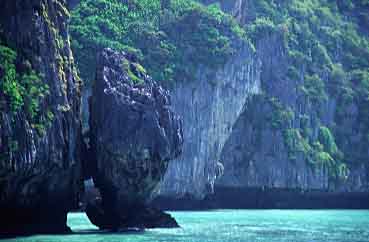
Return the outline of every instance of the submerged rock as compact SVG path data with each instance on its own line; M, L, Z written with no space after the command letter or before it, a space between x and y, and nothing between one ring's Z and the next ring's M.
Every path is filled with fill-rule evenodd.
M176 226L172 218L161 212L152 210L145 205L151 199L156 186L165 174L169 161L175 158L181 153L182 143L182 126L180 118L172 112L169 93L153 81L146 73L142 66L135 62L134 58L122 52L117 52L107 49L102 52L99 58L96 80L90 102L90 143L94 158L96 158L93 177L95 183L101 193L102 201L88 206L87 213L93 223L102 228L117 229L121 227L161 227Z

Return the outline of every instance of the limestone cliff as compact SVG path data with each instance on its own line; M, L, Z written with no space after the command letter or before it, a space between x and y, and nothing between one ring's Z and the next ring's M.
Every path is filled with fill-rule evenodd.
M345 192L367 192L369 188L368 164L369 156L367 132L368 128L367 109L368 77L365 71L368 66L367 38L365 34L365 10L369 7L364 4L353 5L349 8L338 1L327 6L319 2L304 5L295 0L290 3L246 0L228 1L205 0L200 2L210 5L216 3L225 11L231 14L244 26L256 49L255 55L231 60L223 71L225 78L210 78L206 81L217 79L212 88L204 86L204 78L198 77L194 83L178 84L174 89L174 105L184 117L184 127L185 143L183 156L171 165L161 188L161 194L177 196L187 193L200 198L213 191L212 185L214 181L219 186L294 189ZM234 71L249 59L246 63L254 63L252 75L240 82L235 78ZM348 32L337 37L330 34L343 32L342 26L350 26ZM224 174L220 179L216 179L221 166L217 162L223 164ZM232 87L236 92L227 92L226 86ZM334 15L337 19L336 23L328 20ZM221 104L217 101L218 95L214 93L220 93ZM352 52L357 53L357 59L352 58ZM300 22L304 18L309 19L308 23ZM197 71L204 74L203 68L199 67ZM290 16L291 21L285 21L286 16ZM351 41L357 39L356 47ZM320 34L326 30L328 34Z
M231 14L244 26L256 49L255 54L248 63L256 63L253 68L257 74L243 82L237 82L230 68L236 70L238 65L243 65L241 59L228 63L222 83L227 83L243 94L239 96L224 92L227 88L218 83L213 89L203 87L201 78L197 78L195 83L180 85L174 89L175 106L184 117L185 142L184 155L170 166L162 187L162 194L177 196L189 193L200 198L213 191L213 182L220 186L286 188L308 190L363 192L369 189L368 168L369 152L368 147L367 90L366 59L368 55L365 33L364 12L368 5L352 5L349 11L339 2L326 7L323 3L303 4L293 0L290 4L248 0L227 1L205 0L201 3L209 5L217 3L225 11ZM344 36L336 37L320 34L325 31L340 32L343 25L351 26L352 22L358 22L358 29L352 28ZM310 11L309 23L300 23L302 17L309 18L303 10ZM219 88L223 105L218 106L216 89ZM356 46L350 42L353 35L363 43ZM352 51L358 51L358 60L348 59ZM224 168L224 176L217 180L218 171ZM329 17L335 15L338 22L328 22ZM256 87L257 92L247 88L251 85ZM290 22L284 20L285 16L290 16ZM191 104L187 101L188 96L193 100ZM319 24L314 15L320 16ZM200 66L197 72L204 73ZM326 11L322 13L324 6Z
M206 69L199 68L196 74L196 79L189 83L179 83L172 89L173 105L174 109L183 117L184 144L183 153L178 159L171 163L159 190L160 195L175 196L182 196L187 193L199 198L203 198L208 193L212 192L214 183L217 177L221 176L223 168L221 162L220 155L224 145L232 131L233 126L241 112L249 97L259 92L260 84L260 64L258 60L255 56L250 46L244 45L239 50L238 54L230 58L228 62L222 67L216 70Z
M273 35L259 41L258 50L262 60L262 77L266 80L273 80L273 82L263 82L263 94L255 96L249 100L248 104L236 123L232 133L223 150L221 156L225 169L224 175L218 182L219 186L242 187L297 188L304 190L341 191L352 192L369 190L368 168L366 162L357 162L352 159L358 159L361 147L361 132L354 127L361 125L359 119L358 105L354 103L345 108L343 120L337 120L338 105L336 97L330 95L327 101L315 106L308 97L304 96L299 88L301 81L292 81L287 77L288 63L286 51L283 47L281 37ZM335 146L339 147L346 156L347 164L341 166L348 170L340 170L339 165L320 162L317 157L312 157L311 151L307 143L294 137L298 130L309 130L309 139L324 143L323 133L336 122L341 126L336 128L337 135L344 133L340 140L333 140ZM291 120L285 122L277 119L292 113ZM355 150L356 155L350 155Z
M0 233L33 233L54 232L58 233L70 231L66 224L67 212L78 206L78 199L81 185L81 165L79 152L81 131L80 114L80 92L81 82L76 74L69 42L67 23L69 15L65 1L61 0L16 1L12 0L5 0L0 2L0 27L1 61L0 76L1 80L0 103L0 210Z
M156 186L163 177L167 169L169 161L179 156L182 150L182 122L178 115L172 111L171 102L169 92L165 90L148 76L142 66L136 62L135 58L123 52L116 52L110 49L105 49L100 56L97 65L96 79L90 101L90 140L92 156L96 159L96 166L92 174L96 187L101 191L101 203L92 204L87 207L87 214L93 223L103 229L117 229L131 227L151 228L156 227L172 227L177 225L173 218L166 214L147 207L147 203L150 199Z
M344 4L338 1L329 6L318 2L308 5L299 5L298 1L293 1L289 4L247 0L234 1L203 1L208 4L218 2L224 10L231 13L246 27L256 46L256 54L261 61L261 94L253 97L247 103L222 151L221 157L224 167L224 176L216 182L219 186L283 188L310 190L353 192L369 191L369 154L367 133L368 129L367 108L368 78L366 74L368 51L367 47L368 39L365 29L365 18L368 5L356 3L349 8ZM350 26L349 31L341 36L336 37L321 33L327 30L331 33L341 31L343 25ZM310 18L306 15L307 23L300 23L304 8L310 10ZM361 41L348 47L352 33ZM290 16L292 24L285 23L281 16ZM336 15L336 22L327 22L328 17ZM348 58L353 52L357 53L355 58ZM311 20L319 15L319 22ZM326 13L321 12L325 6Z
M219 159L221 151L248 97L260 90L260 63L245 32L233 18L216 7L206 7L193 1L147 1L139 0L128 1L83 0L72 13L71 30L74 39L73 44L81 74L89 84L93 83L93 68L96 64L96 51L106 47L114 49L122 49L135 56L153 78L168 88L171 93L173 108L183 119L184 145L183 154L170 164L161 186L158 186L156 192L162 195L179 196L189 193L199 198L212 191L215 178L222 174L222 166Z

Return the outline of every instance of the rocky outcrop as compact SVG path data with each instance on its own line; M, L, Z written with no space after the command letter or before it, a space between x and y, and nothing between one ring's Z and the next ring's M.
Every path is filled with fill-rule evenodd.
M221 155L225 170L223 177L217 181L218 186L231 187L248 187L271 188L331 191L363 192L368 190L367 181L368 183L367 172L365 165L350 166L350 172L346 180L337 179L330 174L328 166L322 164L317 166L306 161L306 157L302 152L295 157L291 159L288 148L285 144L285 139L283 131L279 131L270 127L268 123L268 119L273 111L270 103L263 100L263 97L255 97L249 107L240 117L235 126L232 134L225 146Z
M80 140L80 81L77 76L70 47L67 26L69 13L63 0L40 0L32 1L10 0L2 0L0 4L0 41L2 45L14 51L17 56L14 62L16 77L24 90L14 84L12 91L20 91L21 98L8 90L6 94L3 88L0 92L0 199L0 234L23 233L62 233L70 231L66 223L67 212L78 206L81 175L79 152ZM7 66L1 65L0 77L3 85L9 84L11 80L4 77ZM15 104L14 97L23 100Z
M180 118L172 111L169 93L153 81L133 57L121 52L115 52L106 48L99 57L96 79L90 103L90 141L91 149L96 159L96 166L93 175L94 182L100 191L102 200L89 205L86 213L96 225L104 229L116 229L128 227L142 227L146 228L176 226L174 219L158 211L149 208L145 205L150 200L154 190L166 171L170 160L174 159L181 153L182 143L182 124Z
M259 61L255 57L251 48L245 44L240 47L239 52L235 56L231 57L225 65L217 70L205 69L199 67L196 79L189 83L177 83L172 90L173 104L174 109L183 117L184 142L183 153L179 158L170 163L168 170L163 181L158 189L159 194L163 196L172 196L179 197L188 194L199 199L203 198L206 194L212 192L215 180L222 174L222 168L220 154L226 141L231 133L233 126L241 112L248 98L254 94L259 92L260 82Z
M302 80L291 80L287 74L289 62L283 42L283 36L275 33L258 40L257 52L262 62L261 73L263 94L252 97L234 126L232 134L224 147L221 157L225 170L224 175L218 182L218 186L239 187L259 187L344 192L369 192L368 165L364 162L355 162L354 160L366 159L358 154L363 153L360 129L354 129L355 126L361 127L359 119L358 106L353 104L344 108L343 119L337 120L338 106L338 101L333 95L329 96L327 101L318 105L314 104L301 90ZM309 156L315 151L311 151L308 143L301 138L299 130L308 130L310 134L308 140L313 140L324 143L321 139L320 134L322 127L330 127L334 124L343 126L335 128L337 140L332 139L333 146L337 146L346 155L345 159L348 163L339 167L337 160L334 165L320 162L313 158L309 162ZM291 119L286 122L281 116L291 114ZM289 143L289 139L297 145L293 147Z
M115 231L119 232L134 231L141 231L147 228L174 228L179 226L175 219L170 215L155 208L141 205L134 206L130 208L134 210L134 215L132 214L123 218L118 216L115 214L108 212L104 209L104 205L101 199L97 198L96 200L89 201L86 208L86 213L91 222L95 225L101 229ZM125 209L121 207L120 209Z
M242 187L314 190L344 192L368 191L368 166L366 161L369 153L363 134L365 122L360 121L359 113L360 107L354 103L343 108L339 106L337 98L333 95L328 95L328 100L317 105L302 90L307 67L302 67L297 77L291 78L289 71L292 65L288 50L285 45L284 30L262 34L255 39L256 54L252 56L232 59L223 70L218 70L216 79L200 67L198 77L193 83L177 84L173 91L173 101L175 109L184 116L184 130L185 140L183 156L171 164L160 190L160 194L164 196L190 197L192 199L200 199L213 191L213 183L223 187L237 188ZM219 3L223 10L233 15L241 24L246 25L255 20L259 10L255 8L255 1L246 0L228 1L203 0L202 3L207 4ZM336 140L332 139L332 147L338 147L346 155L345 164L338 160L332 165L308 156L324 154L314 146L314 142L325 143L319 138L321 130L331 130ZM252 75L235 75L241 67L251 70ZM304 141L300 132L305 129L311 132ZM327 72L322 75L325 83L329 83ZM224 169L224 176L218 178L216 173ZM344 114L339 117L336 115L342 110ZM283 119L289 119L285 124ZM340 156L338 150L335 155Z
M358 104L352 103L344 107L340 107L337 98L328 90L327 100L318 104L314 103L302 90L303 80L290 78L287 73L291 64L281 33L274 33L257 40L257 54L262 62L261 69L262 88L263 94L255 96L249 100L233 129L233 131L222 150L221 159L225 169L224 176L216 182L219 187L240 188L255 188L286 189L307 191L311 190L348 193L369 192L369 168L367 162L369 152L362 137L363 124L360 120ZM344 155L345 165L336 160L332 164L322 162L316 157L311 158L313 153L319 153L312 143L316 142L325 143L321 136L321 129L332 129L331 142L333 147ZM306 139L302 138L302 132L309 133ZM304 70L300 71L299 76L304 76ZM327 76L324 82L329 83ZM323 197L323 193L318 196Z

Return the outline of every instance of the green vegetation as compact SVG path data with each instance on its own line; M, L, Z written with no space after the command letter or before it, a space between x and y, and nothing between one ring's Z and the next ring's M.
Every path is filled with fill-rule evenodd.
M304 84L301 88L302 92L314 103L320 103L328 100L328 97L325 91L325 85L323 81L319 76L315 74L316 75L310 76L305 76Z
M346 81L345 77L369 68L369 41L367 36L359 31L368 26L369 10L369 1L344 1L310 0L303 1L293 0L274 1L256 0L252 3L256 7L255 19L247 25L247 31L256 43L264 35L275 33L281 34L284 38L285 47L290 58L291 65L286 76L292 80L303 79L302 92L313 101L325 100L327 86L332 87L336 95L344 99L343 103L347 103L347 100L358 92L350 92L354 84ZM302 71L306 76L299 75ZM331 79L326 77L331 75Z
M146 70L138 63L131 63L127 60L124 60L122 64L123 69L126 73L127 71L128 76L133 83L134 84L140 84L144 82L145 81L141 78L145 76L146 74Z
M328 169L330 177L333 179L339 179L343 180L347 179L349 173L349 169L345 162L347 162L342 151L339 150L332 132L328 127L323 126L319 126L317 138L312 137L312 130L310 125L311 119L308 115L300 115L297 117L293 110L280 102L277 98L259 94L255 100L259 105L266 105L271 108L271 112L266 113L261 115L261 117L255 114L258 121L253 124L255 129L259 129L270 128L283 134L284 143L288 153L288 158L292 161L297 160L300 156L309 164L313 167L320 167L324 165ZM261 126L258 124L264 123L259 119L264 118L269 127ZM298 120L300 124L299 128L294 127L294 120Z
M281 115L290 109L287 104L281 108L274 105L273 118L268 120L271 128L282 130L291 159L295 157L298 152L302 152L313 164L324 163L329 165L332 175L347 174L347 167L345 163L353 163L359 160L367 162L368 158L367 149L369 143L366 136L369 132L369 42L368 34L369 21L369 1L307 0L303 1L295 0L272 1L262 0L253 0L248 4L256 8L246 24L246 31L256 46L261 39L274 35L282 40L283 47L288 55L288 67L283 78L299 84L298 91L313 106L305 110L293 110L299 119L299 125L287 125L291 122L285 122L281 125ZM358 119L355 124L361 135L360 147L346 147L345 159L338 146L345 143L347 133L338 126L352 113L352 104L358 108ZM325 114L321 112L322 106L332 99L336 99L336 124L332 123L330 129L326 127L318 129L319 137L315 137L314 132L322 123L321 119ZM274 103L279 103L279 98L272 93L268 93L269 98L274 100ZM357 151L347 154L347 148ZM266 82L275 80L263 80Z
M228 58L236 53L242 43L248 42L244 31L232 17L222 12L216 4L205 7L199 3L189 0L178 0L168 1L162 6L160 0L132 0L128 1L110 0L82 0L79 6L72 12L71 27L71 33L73 38L72 45L76 59L82 78L89 83L92 79L95 71L96 53L103 48L110 47L114 49L123 50L135 56L153 78L166 84L176 81L192 81L199 65L210 68L214 68L224 64Z
M261 0L253 1L256 9L255 18L251 23L247 25L248 32L257 37L252 39L258 41L261 35L273 32L278 32L286 38L285 46L291 58L292 65L299 71L303 66L307 75L311 76L315 74L331 73L333 63L338 63L341 61L346 73L356 69L368 68L369 46L368 38L359 34L361 24L342 13L349 10L352 16L359 16L359 18L364 20L368 18L369 14L369 3L366 1L344 1L310 0L303 1L295 0L271 1ZM343 56L338 52L340 48L344 49ZM350 7L346 6L341 2L350 2Z
M281 98L275 95L272 90L258 98L271 109L270 113L261 115L266 119L268 128L281 132L291 160L295 160L300 153L312 165L326 165L332 177L347 178L349 164L354 162L354 157L346 152L344 145L345 133L341 131L339 126L346 116L350 116L350 106L356 106L359 114L354 128L359 130L363 145L358 152L363 159L368 161L367 148L369 141L369 41L368 35L369 23L369 1L309 0L283 0L279 1L259 0L252 0L247 3L254 8L249 14L243 28L230 16L222 12L216 3L205 7L194 0L173 0L169 1L151 0L83 0L71 14L72 45L81 75L86 82L91 82L95 73L96 55L102 48L109 47L127 52L134 57L133 63L121 63L134 83L141 83L143 74L148 74L165 85L193 80L200 67L219 68L246 43L253 51L256 45L262 52L261 40L271 37L270 41L281 41L283 53L287 60L284 76L277 77L296 84L297 90L291 90L296 97ZM329 123L322 110L332 103L336 104L335 122ZM277 80L263 80L264 84ZM266 128L261 123L257 128Z
M317 139L312 138L312 132L309 124L310 122L310 117L306 115L301 115L298 117L300 122L300 128L293 128L293 121L296 117L293 111L279 102L277 98L269 98L264 96L272 110L270 114L266 114L266 120L272 129L281 131L283 135L285 147L287 148L288 156L290 160L296 160L300 154L310 164L314 167L318 167L322 165L326 166L328 169L330 177L336 179L347 179L349 170L345 162L344 154L339 150L334 137L331 131L328 127L320 126Z
M329 128L323 126L319 128L318 139L319 141L322 145L325 151L333 156L342 156L339 151L336 144L333 136Z
M291 128L290 128L283 131L284 141L287 148L288 152L289 159L294 160L295 160L298 153L302 153L307 157L311 149L310 145L306 139L302 136L299 129Z
M280 101L276 98L272 97L272 98L268 99L268 104L272 107L272 111L270 116L268 119L268 121L273 129L281 129L288 128L292 127L292 122L294 118L294 113L291 108L285 108Z
M7 95L10 100L10 104L12 112L17 112L23 104L23 100L21 92L21 87L17 80L17 76L15 64L16 56L16 52L6 46L0 45L0 65L2 74L2 78L1 82L0 91L6 95Z
M329 128L324 126L319 127L316 138L314 138L311 126L312 118L305 114L297 116L293 110L274 97L269 97L264 94L254 96L249 105L252 111L248 114L250 117L248 125L252 125L255 131L256 149L261 145L259 140L261 135L260 130L268 128L274 130L274 132L280 132L283 136L284 144L287 150L289 160L294 161L302 158L314 168L325 166L328 170L330 178L344 180L348 178L349 170L343 152L339 149L333 134ZM260 113L259 107L253 105L259 105L271 111ZM295 127L296 123L300 123L300 127Z
M319 166L323 165L327 167L331 178L344 180L348 178L349 170L347 166L344 162L344 157L343 153L339 150L335 142L335 140L329 128L323 126L319 128L319 136L317 141L313 142L309 140L309 137L305 137L301 134L301 130L299 129L292 128L284 130L283 133L286 146L288 150L289 159L294 160L296 159L298 154L302 154L306 159L308 163L314 166Z
M53 112L41 110L41 102L49 93L49 89L47 85L42 82L42 78L31 68L31 64L26 61L21 65L27 70L22 73L17 72L16 62L17 58L16 52L8 47L0 44L0 94L2 94L0 100L1 110L9 110L14 115L23 110L27 118L30 122L32 127L36 129L41 136L45 133L45 126L48 126L53 118Z
M276 26L273 21L272 21L267 17L259 17L261 18L256 18L254 22L250 25L247 27L247 31L253 41L256 42L265 37L271 36L270 35L278 32L278 30Z
M318 148L319 153L325 153L325 159L321 159L321 162L328 164L328 167L331 175L335 176L333 177L347 178L348 170L347 166L344 162L343 164L344 158L344 154L339 150L335 141L334 137L329 128L322 126L319 129L318 137L318 141L321 146L319 150Z

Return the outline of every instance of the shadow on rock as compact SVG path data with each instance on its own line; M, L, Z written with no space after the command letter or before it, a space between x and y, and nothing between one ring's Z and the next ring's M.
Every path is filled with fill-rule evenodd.
M95 83L90 101L90 157L94 157L94 161L90 165L95 186L100 190L101 199L94 201L90 201L87 207L87 214L91 221L101 229L107 229L116 230L133 227L138 228L177 227L178 225L170 215L147 206L153 196L155 188L166 172L169 162L179 156L182 150L182 123L180 118L172 111L169 92L165 90L148 76L144 68L131 56L122 52L116 52L110 49L105 49L99 57Z

